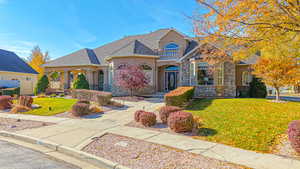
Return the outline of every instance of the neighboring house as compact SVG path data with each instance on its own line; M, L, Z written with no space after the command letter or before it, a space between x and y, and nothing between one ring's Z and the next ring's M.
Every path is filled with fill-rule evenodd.
M24 61L18 56L13 52L0 49L0 88L10 87L14 85L15 84L19 84L20 90L20 94L25 95L32 95L37 81L38 75L38 73L33 69Z
M91 89L99 90L112 91L114 95L126 95L128 92L123 90L115 84L114 78L119 69L123 68L127 65L140 65L144 70L150 81L149 87L139 92L139 94L149 94L157 92L166 92L174 89L179 86L195 86L196 90L195 94L200 97L207 96L233 97L237 96L240 90L246 90L251 80L249 65L253 63L251 59L238 63L230 61L216 65L216 68L212 73L209 69L210 66L201 59L201 49L207 47L207 44L202 44L195 40L181 33L174 29L161 29L147 34L128 36L116 41L107 44L94 49L83 49L49 62L44 65L46 73L60 72L60 88L70 88L74 79L77 77L78 73L85 73ZM217 48L212 45L208 45L212 48Z

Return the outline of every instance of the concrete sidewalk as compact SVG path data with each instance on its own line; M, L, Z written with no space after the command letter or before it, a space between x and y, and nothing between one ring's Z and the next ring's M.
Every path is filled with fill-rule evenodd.
M17 133L28 136L38 138L42 140L50 141L64 146L80 150L91 142L93 137L98 137L106 133L111 133L143 140L150 142L164 145L184 150L193 153L220 160L247 166L252 168L267 169L283 168L286 169L300 169L300 161L292 159L286 158L271 154L263 154L236 148L216 143L193 139L193 138L185 136L159 132L157 131L135 128L126 126L124 125L133 120L134 112L139 109L144 109L148 111L154 111L164 104L159 100L151 99L153 100L147 100L136 103L132 102L125 102L129 109L124 110L115 110L103 115L102 117L95 119L85 119L81 120L77 119L71 119L55 117L44 117L23 115L7 114L0 113L0 117L17 118L22 119L44 121L58 123L55 125L38 128L19 131Z

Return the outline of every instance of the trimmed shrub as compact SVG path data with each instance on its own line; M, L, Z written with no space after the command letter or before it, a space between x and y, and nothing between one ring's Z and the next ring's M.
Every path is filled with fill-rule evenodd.
M139 117L139 121L143 126L148 127L152 126L156 124L156 117L155 113L151 112L143 112L141 113L140 113Z
M78 102L76 103L72 106L72 108L71 112L74 116L78 117L82 116L87 115L90 113L90 104L82 103Z
M90 101L86 100L80 100L76 102L79 103L90 104Z
M182 108L175 106L164 106L160 108L159 111L159 116L162 122L162 123L167 124L167 120L170 114L170 113L180 111L182 110Z
M90 108L89 108L91 113L98 113L103 112L102 108L96 105L91 105Z
M99 103L97 104L101 106L108 105L110 102L112 97L112 93L108 92L99 91L93 90L78 89L74 89L70 91L73 98L76 98L82 100L88 100L93 101Z
M89 84L84 74L79 74L77 78L74 82L73 87L75 89L89 89Z
M22 105L18 105L18 103L16 106L15 104L9 113L15 114L21 112L26 112L30 110L30 108Z
M265 98L267 95L267 91L266 86L261 80L257 78L253 78L252 82L250 83L249 96L253 98Z
M41 93L45 93L45 92L49 85L49 81L47 76L45 75L43 75L39 80L36 87L34 91L34 94L37 95Z
M194 93L194 87L178 87L178 88L166 94L164 97L165 102L167 106L175 106L184 107L188 104L189 100L193 97Z
M32 107L33 99L31 96L21 96L20 95L18 104L22 106L24 106L30 108Z
M140 120L140 114L146 111L142 110L139 110L135 112L134 116L134 120L137 122L141 121Z
M292 146L298 154L299 152L300 154L300 120L296 120L294 121L293 121L289 124L288 129L288 137L290 141Z
M13 100L11 96L0 96L0 110L3 110L12 108L13 103L12 100Z
M194 125L194 121L193 116L192 114L188 112L178 111L179 112L175 112L171 113L168 119L168 125L172 131L173 130L175 132L185 132L192 131Z

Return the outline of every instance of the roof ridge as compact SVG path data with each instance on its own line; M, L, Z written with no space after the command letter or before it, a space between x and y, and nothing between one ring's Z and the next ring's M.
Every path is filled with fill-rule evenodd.
M134 41L138 41L135 39L133 40L132 40L123 46L116 50L111 53L111 55L118 52L123 49L129 46L131 44L136 42Z

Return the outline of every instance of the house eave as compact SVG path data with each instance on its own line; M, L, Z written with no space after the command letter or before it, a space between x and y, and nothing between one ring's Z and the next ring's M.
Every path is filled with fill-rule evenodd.
M105 59L108 61L112 60L110 59L119 58L131 58L129 57L138 58L149 58L156 59L161 58L159 56L151 55L126 55L122 56L111 56Z

